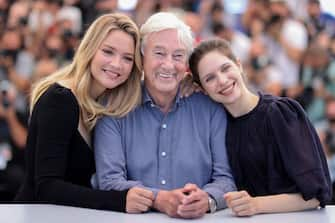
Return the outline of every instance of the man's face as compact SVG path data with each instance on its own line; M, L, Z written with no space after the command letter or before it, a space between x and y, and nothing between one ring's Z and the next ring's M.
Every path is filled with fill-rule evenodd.
M2 41L5 49L10 50L18 50L20 48L21 42L20 36L18 32L14 31L7 31L3 34Z
M161 94L176 95L180 81L182 80L185 74L187 67L187 54L186 47L180 42L178 37L177 30L173 29L167 29L162 31L153 33L148 36L144 49L143 63L145 80L145 84L152 97L156 94Z

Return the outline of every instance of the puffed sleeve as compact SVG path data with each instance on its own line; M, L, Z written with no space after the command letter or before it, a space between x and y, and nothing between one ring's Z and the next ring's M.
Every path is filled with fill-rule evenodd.
M329 172L324 152L316 131L308 119L301 106L294 100L286 98L281 98L271 103L269 107L268 117L269 131L272 136L274 141L272 145L277 147L279 155L282 162L289 178L296 184L297 191L301 193L304 200L308 200L314 198L318 199L322 208L331 198L332 190Z
M126 195L127 191L99 191L83 186L71 183L66 180L66 171L67 167L70 142L77 129L79 118L79 107L73 94L67 89L57 89L54 91L49 92L41 97L38 103L36 112L38 118L37 123L36 156L35 169L36 173L35 182L35 193L38 201L46 202L50 203L90 208L99 209L103 209L119 211L125 211L126 199Z

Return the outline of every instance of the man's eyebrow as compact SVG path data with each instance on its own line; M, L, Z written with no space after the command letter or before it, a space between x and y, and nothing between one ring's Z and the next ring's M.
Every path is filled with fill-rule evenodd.
M157 45L159 46L156 46L152 49L157 50L165 50L165 47L161 46Z
M186 53L186 50L184 49L178 49L173 52L174 53Z

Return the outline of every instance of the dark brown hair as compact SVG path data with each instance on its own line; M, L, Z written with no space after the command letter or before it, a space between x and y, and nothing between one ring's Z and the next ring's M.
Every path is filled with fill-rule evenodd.
M189 59L189 66L193 76L194 81L201 85L199 75L198 69L198 65L201 59L207 54L211 52L216 51L223 54L225 56L230 59L234 62L237 63L237 59L233 53L230 46L229 42L223 39L215 38L216 39L211 39L203 41L194 49Z

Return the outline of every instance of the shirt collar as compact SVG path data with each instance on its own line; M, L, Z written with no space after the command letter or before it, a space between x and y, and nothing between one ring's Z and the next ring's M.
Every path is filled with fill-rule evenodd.
M151 97L145 85L144 86L144 82L142 82L142 105L150 103L151 105L155 105L155 103ZM180 94L180 87L178 87L177 95L174 101L174 105L173 103L172 110L174 110L178 105L179 107L182 103L183 99Z

